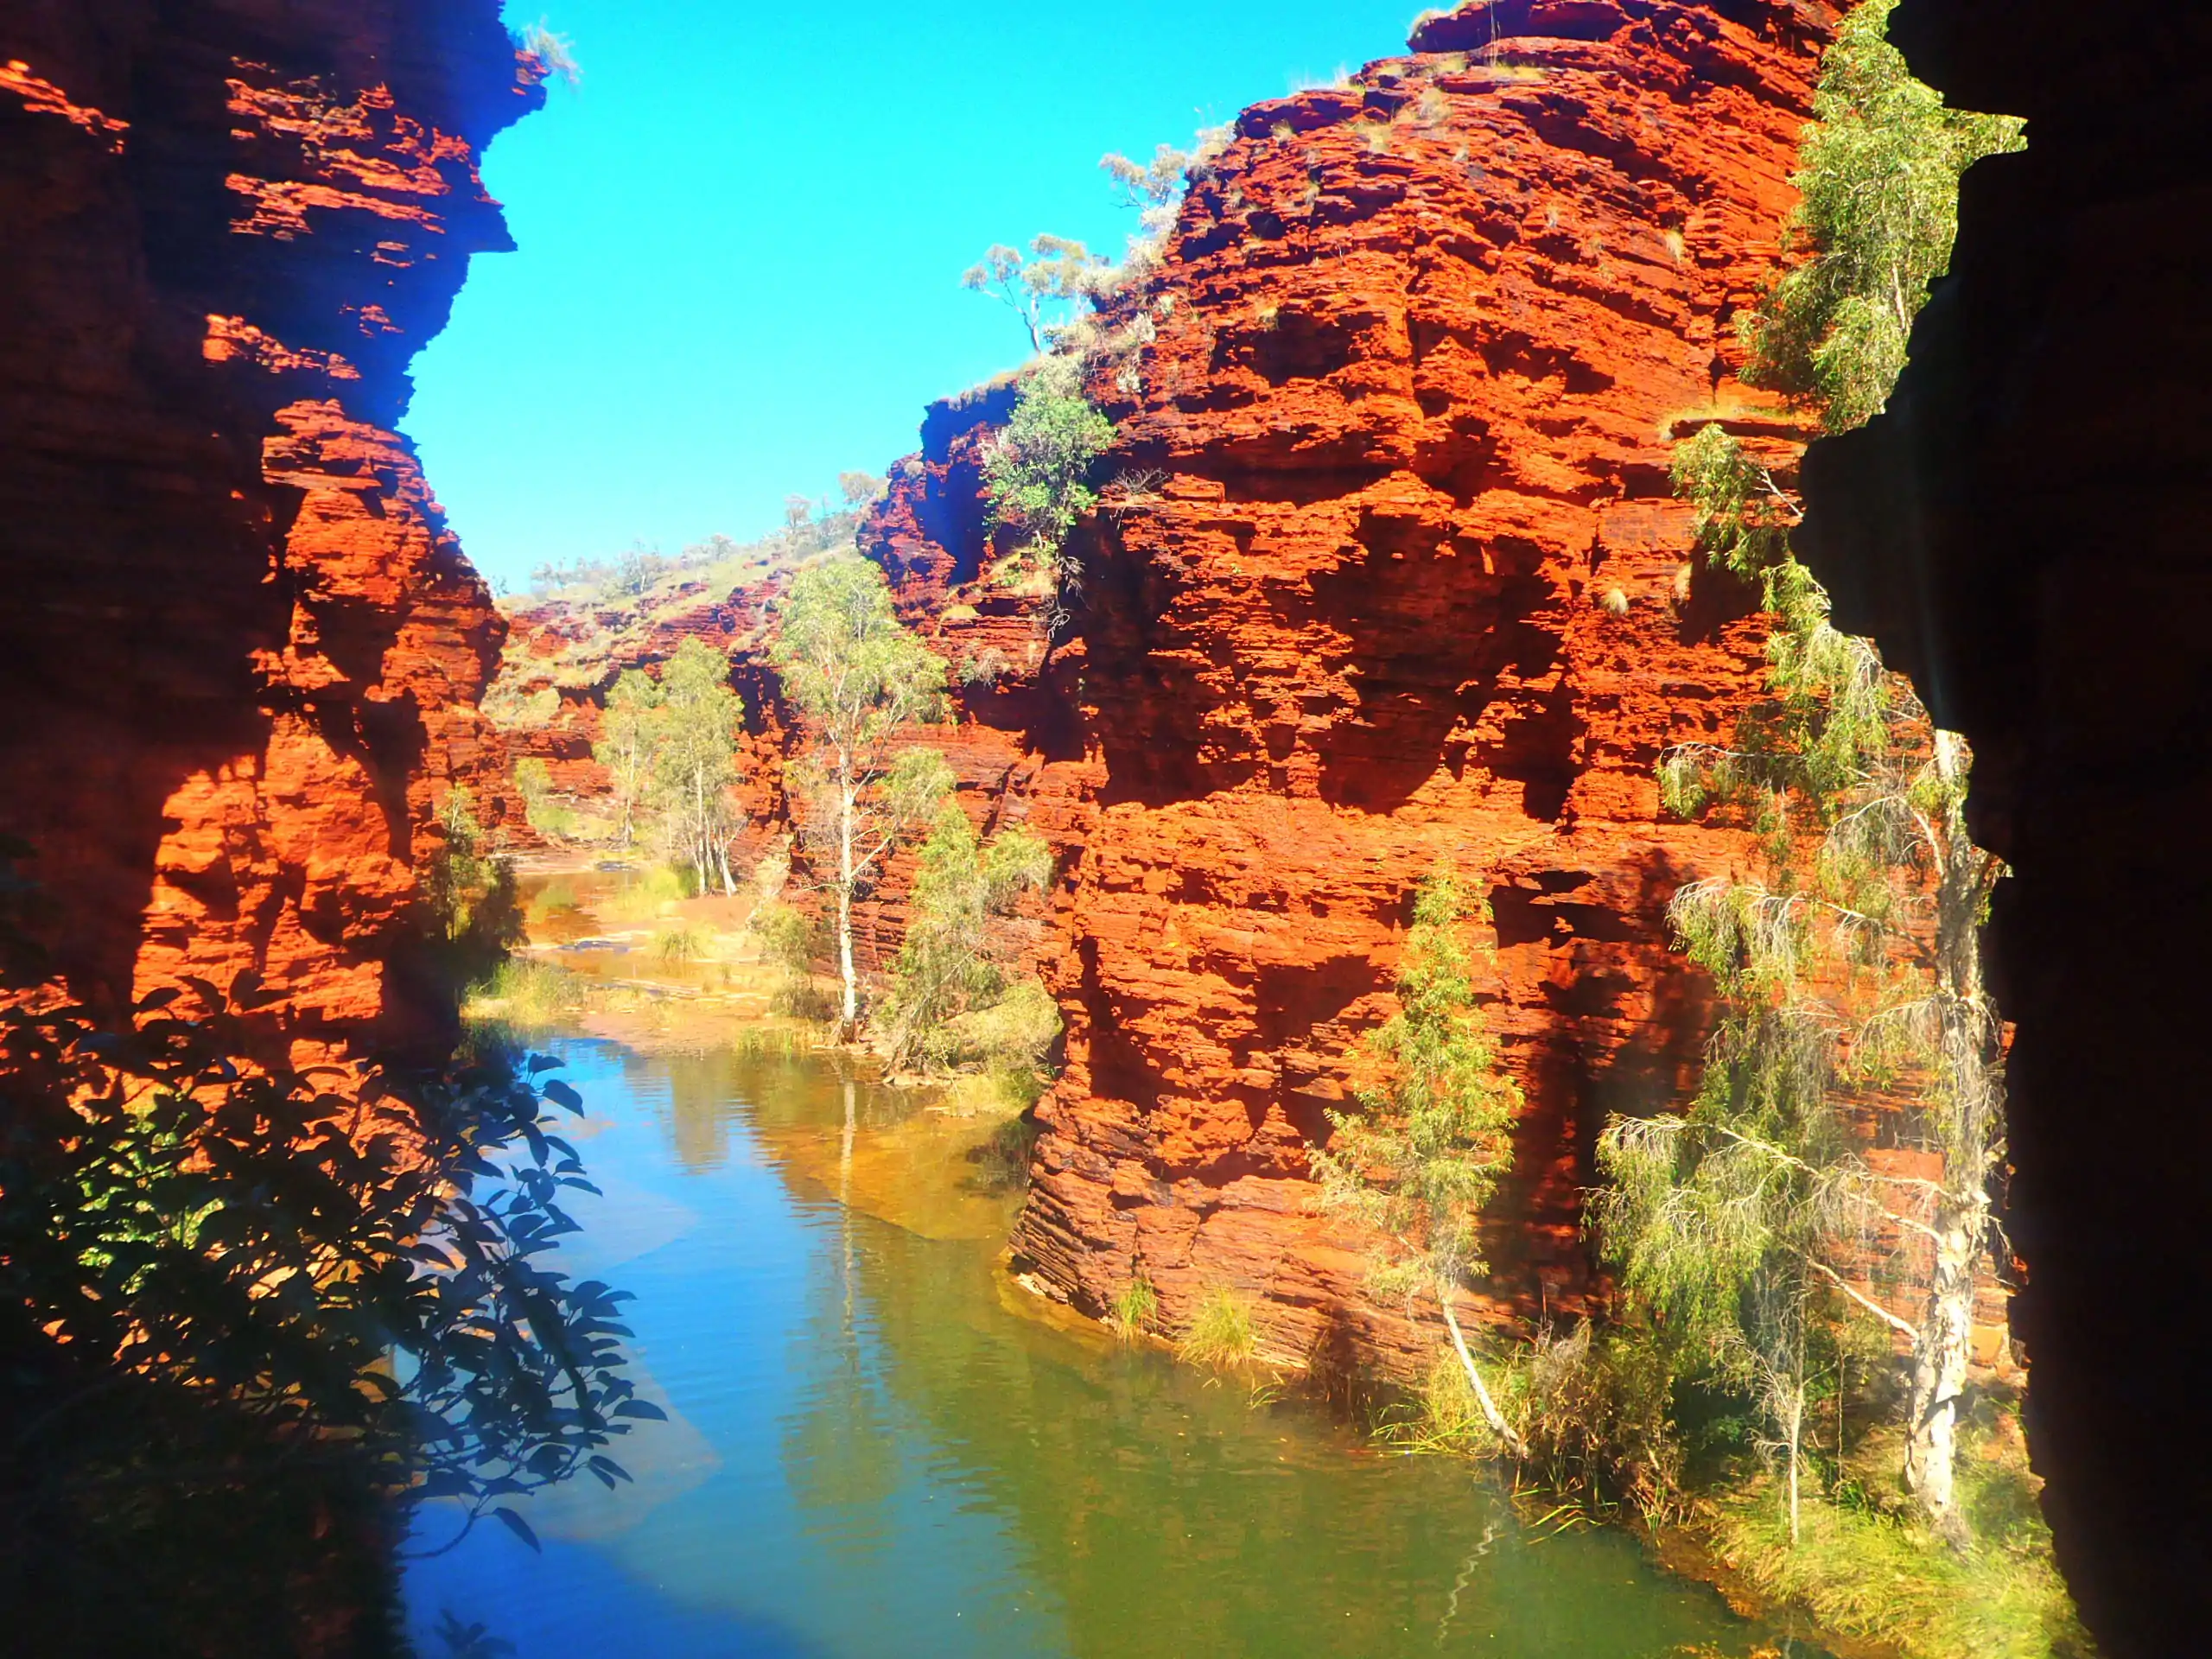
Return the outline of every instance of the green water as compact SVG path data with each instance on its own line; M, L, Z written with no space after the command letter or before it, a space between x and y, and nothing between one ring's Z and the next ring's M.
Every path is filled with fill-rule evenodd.
M1661 1573L1621 1534L1533 1535L1476 1471L1448 1460L1388 1455L1318 1406L1289 1397L1255 1403L1249 1389L1032 1316L993 1264L1015 1198L983 1191L968 1150L982 1132L893 1093L847 1085L820 1063L712 1055L662 1058L577 1041L559 1047L590 1112L582 1149L606 1197L580 1203L575 1268L632 1289L642 1390L671 1413L616 1449L635 1484L569 1487L532 1503L543 1555L493 1526L409 1573L410 1622L424 1633L448 1608L513 1642L524 1659L590 1655L1054 1656L1441 1654L1611 1659L1811 1651L1733 1617L1713 1592ZM417 1532L442 1543L451 1518L431 1507Z

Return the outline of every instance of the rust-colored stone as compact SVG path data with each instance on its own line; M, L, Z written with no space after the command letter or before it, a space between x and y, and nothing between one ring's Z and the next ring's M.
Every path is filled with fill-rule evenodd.
M1494 907L1498 952L1482 993L1529 1103L1491 1231L1493 1317L1579 1308L1588 1278L1577 1228L1592 1135L1608 1110L1656 1108L1693 1086L1707 1018L1698 982L1666 944L1662 906L1682 879L1729 869L1745 850L1736 834L1664 819L1653 772L1667 744L1725 734L1762 679L1764 626L1744 594L1701 573L1686 586L1690 524L1667 483L1670 440L1688 418L1725 411L1767 442L1796 436L1732 383L1733 317L1770 277L1827 14L1815 6L1635 3L1474 7L1421 26L1414 54L1371 66L1351 82L1254 107L1191 191L1146 299L1135 391L1118 402L1116 466L1145 486L1084 528L1084 731L1102 770L1096 819L1070 887L1053 980L1069 1018L1067 1071L1040 1112L1047 1126L1014 1248L1039 1280L1095 1312L1141 1272L1173 1329L1216 1283L1260 1292L1263 1341L1293 1356L1352 1344L1389 1364L1424 1363L1431 1343L1363 1293L1363 1241L1314 1209L1305 1150L1327 1133L1361 1034L1383 1020L1412 889L1440 858L1477 881Z
M486 589L462 557L395 423L407 397L406 360L443 323L472 252L511 246L474 161L481 143L538 101L534 70L518 61L492 1L223 0L186 9L71 0L10 7L0 29L0 214L10 240L0 276L0 513L7 606L0 613L0 829L32 843L54 969L76 994L108 1006L179 979L257 974L274 999L261 1016L273 1036L317 1053L439 1040L446 1016L409 974L426 832L447 787L468 781L503 814L504 753L475 706L505 632Z

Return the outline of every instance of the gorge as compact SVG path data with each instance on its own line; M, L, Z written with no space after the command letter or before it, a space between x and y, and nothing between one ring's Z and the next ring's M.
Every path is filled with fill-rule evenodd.
M2101 1402L2099 1359L2192 1251L2187 1165L2147 1173L2058 1104L2110 1091L2085 1033L2131 1033L2123 1046L2145 1099L2194 1096L2114 1009L2140 988L2088 960L2069 917L2083 868L2102 910L2149 931L2145 896L2200 889L2178 830L2177 737L2125 719L2141 702L2192 709L2195 652L2179 634L2144 648L2145 684L2102 702L2066 677L2133 650L2134 624L2059 579L2063 536L2032 526L2006 376L2069 305L2018 288L2024 191L2082 224L2123 212L2088 181L2114 164L2091 130L2154 53L2189 59L2151 24L2101 42L2095 99L2044 59L1906 0L1894 36L1942 89L2031 119L2028 153L1967 175L1958 274L1914 334L1914 361L1887 416L1817 444L1815 412L1749 384L1740 323L1800 255L1786 244L1800 141L1841 10L1814 0L1482 0L1416 21L1405 54L1246 111L1192 158L1171 226L1099 293L1073 354L1113 436L1059 552L1077 581L1022 580L1020 528L995 519L988 471L1026 382L1018 374L944 398L880 493L801 545L710 579L684 569L635 603L541 597L495 605L397 430L418 347L444 325L468 258L510 245L476 160L494 134L541 103L551 64L517 47L490 0L0 6L0 850L29 879L40 976L10 988L14 1007L72 1000L113 1020L162 988L245 988L254 1054L296 1065L442 1061L461 1039L442 980L431 874L458 799L513 851L582 873L607 849L547 832L518 762L575 806L603 801L607 696L625 668L658 671L687 639L728 662L737 733L731 848L805 890L822 855L795 840L797 762L817 737L773 659L791 575L842 535L952 691L938 748L979 832L1036 832L1054 879L1026 900L1017 972L1041 979L1064 1027L1002 1260L926 1268L862 1223L888 1307L1014 1297L1055 1331L1131 1306L1173 1338L1226 1295L1248 1310L1253 1342L1283 1377L1418 1386L1439 1349L1434 1323L1370 1283L1375 1237L1324 1205L1307 1157L1370 1085L1362 1045L1395 1010L1414 891L1449 866L1480 894L1496 953L1478 962L1471 1001L1525 1104L1480 1233L1489 1274L1459 1300L1468 1328L1497 1344L1603 1316L1617 1289L1585 1236L1600 1129L1695 1096L1719 1007L1669 930L1669 906L1700 878L1745 875L1763 855L1758 830L1662 806L1657 769L1671 748L1726 741L1768 694L1771 616L1755 582L1707 563L1671 471L1676 442L1713 426L1775 474L1807 480L1806 558L1836 596L1974 745L1977 835L2019 867L2001 900L2005 1011L2019 1022L2016 1262L1993 1261L1974 1305L1976 1375L2036 1380L2030 1426L2069 1582L2103 1652L2180 1652L2169 1638L2202 1629L2201 1529L2187 1488L2149 1497L2187 1369L2171 1354ZM2180 354L2163 360L2147 411L2112 447L2164 454L2163 563L2146 560L2120 609L2134 617L2192 582ZM861 965L893 976L915 919L918 835L858 908ZM1986 616L1994 523L2043 550L2044 600ZM949 1379L958 1363L933 1333L899 1333L938 1397L959 1393L956 1439L988 1415ZM2179 300L2186 250L2150 240L2134 279L2148 314ZM713 1110L773 1141L774 1085L747 1071ZM795 1107L814 1141L796 1156L796 1215L837 1131L830 1096ZM2194 199L2156 130L2126 138L2129 170L2157 176L2171 211ZM2139 1178L2156 1190L2165 1242L2155 1268L2126 1237ZM1007 1510L1085 1552L1027 1486ZM1745 1633L1667 1604L1685 1642ZM1033 1433L1076 1387L1021 1395ZM1093 1495L1113 1526L1144 1526L1120 1487ZM1415 1543L1410 1598L1451 1578ZM576 1062L604 1088L626 1063L579 1046ZM2076 321L2074 357L2095 358L2101 324ZM843 1176L854 1158L853 1084L844 1084Z

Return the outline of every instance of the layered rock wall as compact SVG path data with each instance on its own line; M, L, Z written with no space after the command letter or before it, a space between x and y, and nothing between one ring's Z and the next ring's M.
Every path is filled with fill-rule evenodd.
M419 865L436 802L455 780L495 794L505 766L475 705L504 632L486 588L462 557L395 422L407 397L406 360L443 323L473 253L511 245L475 169L481 144L539 100L533 66L518 64L493 0L230 0L151 6L124 0L27 0L0 16L0 213L10 250L0 267L0 831L29 843L54 970L74 993L107 1006L190 975L225 986L250 969L276 998L262 1017L296 1046L437 1039L442 1017L410 978Z
M1350 1347L1424 1363L1429 1341L1364 1294L1363 1242L1315 1212L1306 1155L1347 1094L1359 1037L1385 1019L1413 889L1443 861L1489 899L1498 951L1480 992L1529 1103L1491 1240L1497 1308L1574 1310L1586 1287L1577 1223L1593 1135L1607 1111L1656 1109L1694 1087L1707 1011L1665 936L1663 906L1681 880L1738 866L1745 849L1734 833L1664 819L1653 772L1668 744L1725 736L1762 681L1764 628L1745 593L1689 568L1690 522L1667 480L1671 439L1699 417L1783 445L1796 434L1732 381L1733 319L1772 276L1798 137L1832 13L1813 5L1598 3L1476 5L1418 27L1412 53L1331 87L1252 108L1191 190L1150 287L1113 321L1148 340L1116 405L1123 499L1079 536L1089 597L1078 699L1099 778L1097 817L1071 885L1054 980L1068 1019L1067 1071L1040 1113L1047 1126L1014 1247L1039 1283L1096 1312L1141 1274L1175 1329L1211 1285L1260 1292L1262 1342L1290 1356Z
M1491 1241L1494 1316L1576 1311L1589 1288L1578 1222L1594 1134L1608 1111L1657 1109L1694 1089L1710 1017L1702 986L1667 943L1663 907L1681 881L1748 862L1738 832L1665 820L1653 773L1668 744L1726 736L1764 683L1765 624L1747 590L1691 567L1691 524L1667 477L1674 438L1716 418L1778 461L1794 460L1804 432L1733 379L1735 321L1777 269L1797 141L1833 12L1814 4L1578 3L1475 5L1421 24L1409 55L1247 113L1194 183L1168 241L1103 320L1092 391L1119 430L1099 473L1106 499L1069 549L1084 575L1070 626L1047 636L1045 596L1004 580L980 493L983 447L1014 405L1005 383L938 405L857 537L957 682L957 721L915 737L947 751L979 825L1025 819L1062 854L1062 879L1039 960L1067 1020L1066 1071L1039 1113L1046 1126L1014 1252L1033 1284L1096 1313L1141 1274L1174 1330L1215 1285L1260 1294L1262 1338L1274 1353L1425 1363L1432 1339L1367 1294L1366 1241L1317 1213L1306 1155L1349 1091L1361 1035L1386 1019L1412 891L1442 861L1486 898L1498 951L1481 991L1529 1104ZM646 657L696 631L733 650L761 767L775 767L797 737L766 658L776 581L689 607ZM906 869L895 864L861 915L863 963L887 966L903 928Z

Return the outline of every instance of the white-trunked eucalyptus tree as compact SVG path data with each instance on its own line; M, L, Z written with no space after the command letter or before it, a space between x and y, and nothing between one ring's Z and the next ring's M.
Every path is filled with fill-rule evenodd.
M1687 884L1669 912L1680 943L1714 976L1726 1003L1699 1100L1688 1115L1610 1123L1599 1154L1614 1187L1598 1198L1599 1227L1630 1288L1660 1306L1715 1314L1728 1280L1742 1300L1736 1332L1760 1358L1761 1393L1797 1475L1796 1437L1786 1421L1803 1402L1771 1363L1780 1337L1760 1307L1773 1275L1805 1274L1899 1333L1912 1357L1904 1478L1939 1532L1964 1540L1952 1478L1977 1276L1991 1234L1990 1173L2002 1153L2001 1025L1983 984L1980 938L2001 862L1974 844L1964 819L1971 760L1962 738L1935 728L1907 681L1885 670L1872 645L1831 626L1827 596L1786 550L1796 505L1732 440L1711 427L1682 449L1676 477L1700 509L1702 537L1717 561L1761 580L1778 624L1769 642L1770 700L1746 715L1732 745L1681 745L1664 757L1661 782L1668 807L1686 817L1732 810L1758 833L1762 869L1753 876ZM1920 1174L1869 1156L1868 1112L1878 1098L1900 1116L1897 1141L1933 1154Z
M954 784L942 754L911 741L913 725L940 717L946 700L944 664L897 620L885 576L874 564L854 554L824 559L799 571L781 606L781 632L772 655L787 695L810 722L809 747L791 765L792 798L809 855L835 897L835 935L842 984L840 1029L849 1039L861 1018L860 986L854 946L854 905L880 875L884 861L899 842L930 821Z

